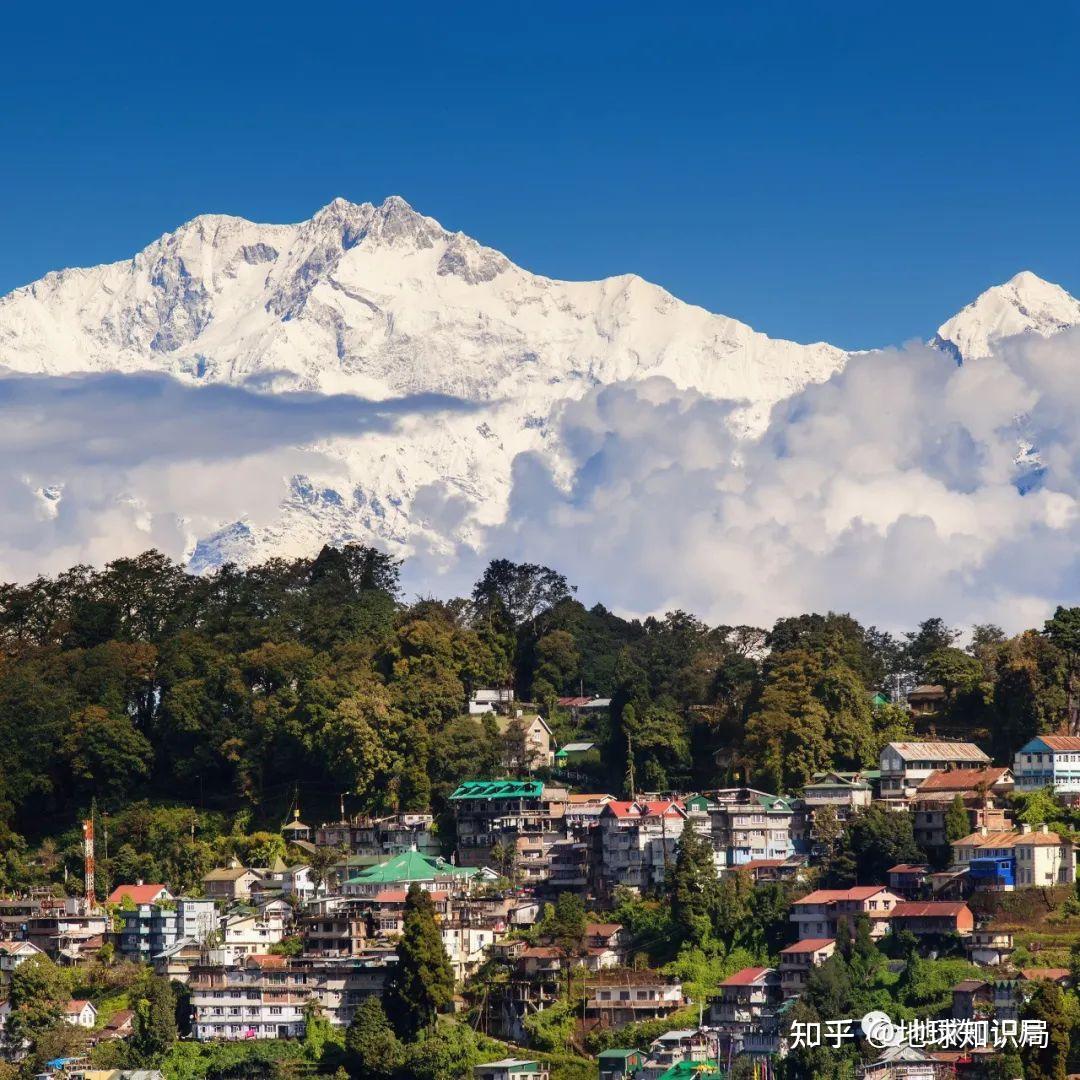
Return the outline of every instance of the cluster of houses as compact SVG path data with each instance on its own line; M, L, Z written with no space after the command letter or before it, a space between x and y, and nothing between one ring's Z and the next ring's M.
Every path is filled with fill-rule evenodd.
M1015 1017L1029 987L1042 978L1065 982L1069 974L1052 968L1012 970L1013 937L979 922L967 901L973 892L1065 884L1076 881L1076 848L1045 825L1013 822L1006 798L1013 789L1080 791L1080 738L1042 735L1020 749L1011 768L995 765L973 743L938 741L893 741L882 750L877 769L821 772L794 798L740 786L692 793L649 793L630 799L570 787L574 763L597 751L591 742L554 748L549 727L538 715L514 708L504 691L480 691L469 711L496 717L518 776L464 779L450 797L457 832L453 852L445 851L430 813L407 813L336 821L312 828L297 817L282 828L294 861L261 867L232 863L207 873L198 896L174 895L166 883L123 882L112 890L107 908L41 894L0 901L0 985L29 957L44 953L67 965L84 964L108 944L119 955L188 985L196 1040L300 1037L311 1002L335 1025L347 1026L364 998L381 994L394 967L408 889L415 884L429 892L448 957L460 987L492 961L504 972L472 1001L484 1032L527 1045L526 1018L558 1001L571 974L583 984L582 1033L697 1011L698 1025L672 1029L646 1045L607 1050L598 1059L600 1080L674 1080L725 1075L735 1055L757 1055L763 1063L787 1051L786 1016L815 968L835 954L839 929L865 923L874 939L904 932L931 951L947 943L992 974L955 987L953 1015ZM915 837L934 862L896 865L880 883L845 889L804 889L790 907L791 944L780 950L775 967L753 967L734 973L707 1002L690 1002L677 979L635 964L627 934L616 922L590 922L581 940L570 944L527 932L562 892L577 892L592 911L603 911L619 888L648 893L661 887L688 829L709 840L718 874L745 873L756 882L807 880L839 824L874 803L912 816ZM515 1057L477 1067L484 1080L547 1080L541 1062ZM890 1062L891 1076L956 1076L960 1066L924 1055ZM318 874L303 856L320 847L338 852L338 863ZM70 1004L69 1022L98 1029L92 1003ZM968 834L950 841L947 820L960 797ZM607 700L582 696L562 702L571 710L607 709ZM113 1035L130 1031L130 1017L119 1016Z

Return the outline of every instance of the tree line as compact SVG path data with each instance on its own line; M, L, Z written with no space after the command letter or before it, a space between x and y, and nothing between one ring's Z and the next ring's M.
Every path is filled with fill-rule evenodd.
M433 808L445 817L447 796L462 779L508 772L507 733L490 717L468 717L466 701L477 687L511 687L553 724L558 740L588 739L602 751L583 780L614 792L679 790L746 782L780 792L795 791L819 769L871 766L885 741L913 734L909 712L892 701L917 682L937 682L947 694L940 722L951 734L974 739L1001 761L1034 733L1062 729L1075 716L1080 652L1080 608L1062 609L1043 627L1010 637L994 626L974 626L963 648L957 631L935 617L898 636L835 613L783 617L770 628L709 625L683 610L650 619L625 619L599 604L586 608L564 577L550 568L495 559L466 598L405 600L397 560L364 545L349 545L306 559L275 559L246 569L230 565L198 578L156 551L0 588L0 887L78 869L78 818L94 808L110 838L109 860L133 876L196 880L204 865L226 852L267 845L295 801L315 820L336 817L343 797L350 813ZM597 718L558 709L556 697L583 691L611 697L611 709Z

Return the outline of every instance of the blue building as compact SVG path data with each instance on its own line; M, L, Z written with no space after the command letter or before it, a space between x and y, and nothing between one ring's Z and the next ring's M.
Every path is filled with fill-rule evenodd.
M1029 791L1051 786L1059 793L1080 793L1080 737L1066 736L1042 735L1031 740L1016 753L1013 768L1016 791Z
M1008 857L982 857L971 860L968 864L969 879L976 889L988 889L992 890L1011 889L1015 886L1016 876L1016 863L1015 856Z

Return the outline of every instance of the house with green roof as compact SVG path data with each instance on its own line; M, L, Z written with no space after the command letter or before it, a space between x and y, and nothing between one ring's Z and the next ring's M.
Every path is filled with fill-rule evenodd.
M725 788L707 794L716 805L709 809L711 838L720 866L736 867L763 860L784 860L806 853L805 814L801 804L793 799L750 788Z
M415 851L407 851L378 864L362 870L346 881L343 887L343 893L350 896L369 897L389 888L406 888L414 882L430 889L448 889L459 886L483 876L476 868L464 868L456 866L442 859L422 855Z
M716 1061L708 1060L704 1061L683 1061L676 1064L661 1074L658 1080L724 1080L725 1074Z
M643 1051L633 1048L613 1048L602 1052L598 1056L599 1080L630 1080L640 1074L646 1064L646 1056Z
M495 844L515 845L519 832L525 830L532 838L547 837L550 844L561 835L568 793L562 788L546 788L540 780L497 779L493 780L472 780L461 783L450 797L456 821L458 862L463 866L483 867L492 865Z

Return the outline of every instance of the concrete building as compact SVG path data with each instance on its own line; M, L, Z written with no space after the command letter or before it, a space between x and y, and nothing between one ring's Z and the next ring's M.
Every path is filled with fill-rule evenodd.
M1074 883L1076 879L1076 850L1071 840L1049 830L1045 824L1034 826L1023 824L1016 829L1004 832L992 832L984 827L952 844L954 865L967 871L969 879L980 887L1004 891L1024 887Z
M1080 736L1041 735L1029 741L1015 755L1013 771L1017 791L1029 791L1051 786L1060 794L1080 794Z
M804 990L810 973L813 968L821 965L835 953L836 943L834 938L809 938L800 941L781 950L779 970L782 990L785 998L795 997Z
M891 910L902 899L884 886L859 886L843 890L817 890L792 903L790 919L796 923L799 940L835 938L839 922L844 921L854 934L857 918L861 913L869 919L871 937L878 938L888 933Z
M973 743L959 742L890 742L880 753L880 798L904 803L913 796L920 785L935 771L953 768L968 768L991 765L990 758Z
M765 967L751 967L740 970L720 983L718 993L711 998L709 1015L711 1024L737 1045L741 1045L747 1036L760 1027L767 1016L775 1013L783 998L780 973L777 969Z
M963 936L969 935L974 927L974 915L965 903L957 901L903 901L894 906L891 913L891 924L893 932L907 931L919 937L957 934Z
M623 969L597 973L586 979L584 1013L586 1021L592 1020L599 1027L620 1027L632 1022L658 1019L682 1008L685 1003L681 983L656 971Z
M681 804L674 800L612 801L605 805L599 819L599 856L596 867L596 892L609 896L619 885L645 892L662 883L668 867L674 864L678 841L686 824L687 816Z
M214 900L182 898L170 903L140 903L135 908L117 910L117 917L120 921L119 952L127 960L148 963L158 954L169 950L179 942L188 939L202 943L217 929L218 919Z
M805 819L802 809L791 799L748 788L738 788L710 792L708 809L709 829L718 867L737 867L758 860L778 859L785 860L805 849Z

